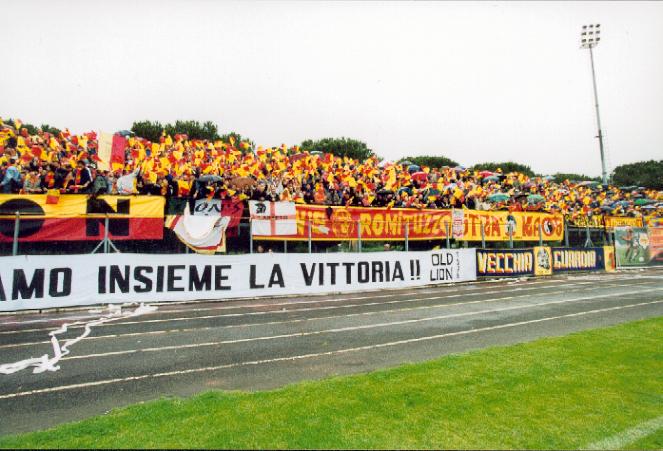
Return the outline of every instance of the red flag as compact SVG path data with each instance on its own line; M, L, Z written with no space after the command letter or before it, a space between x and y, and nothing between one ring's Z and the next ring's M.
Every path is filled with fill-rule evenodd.
M116 163L125 164L125 150L127 143L127 138L117 134L113 136L111 154L111 163Z

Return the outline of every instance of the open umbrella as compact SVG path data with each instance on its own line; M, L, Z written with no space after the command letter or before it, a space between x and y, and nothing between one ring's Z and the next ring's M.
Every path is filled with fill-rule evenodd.
M401 187L398 191L399 194L405 192L409 195L413 194L412 193L412 188L408 187Z
M118 134L124 137L130 136L134 136L135 135L132 131L126 130L123 130L119 131L115 134Z
M408 172L412 174L413 173L420 171L421 167L415 164L410 164L408 167Z
M483 181L486 182L490 182L492 181L497 182L501 179L498 176L494 175L492 176L491 176L483 178Z
M403 160L398 163L398 164L403 165L409 166L414 164L414 163L408 160Z
M197 178L197 180L202 183L208 184L215 183L223 181L223 177L216 175L203 175Z
M387 160L381 160L377 165L378 167L383 168L387 166L390 166L394 164L393 161Z
M649 199L639 198L634 201L634 204L639 206L648 205L656 203L656 201L651 199Z
M458 172L462 172L466 170L466 168L462 166L458 165L459 166L453 167L454 171Z
M527 202L531 204L535 204L544 202L545 200L545 198L543 196L535 194L532 194L527 196Z
M496 194L489 195L486 199L490 202L503 202L509 199L511 197L507 194L501 193L494 193Z
M311 155L323 155L323 152L319 151L312 151L308 153Z
M426 181L428 178L428 174L422 171L420 171L411 174L413 180L422 181Z
M485 170L478 173L482 177L488 177L493 175L494 173L490 171Z
M548 176L544 176L543 179L550 181L555 179L555 177L551 175L546 175Z
M231 178L231 183L235 185L238 189L242 189L246 187L256 186L256 182L253 178L249 177L236 177L232 179Z

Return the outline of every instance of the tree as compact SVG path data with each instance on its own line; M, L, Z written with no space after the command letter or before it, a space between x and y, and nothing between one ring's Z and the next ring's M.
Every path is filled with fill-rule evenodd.
M152 122L148 120L134 122L130 130L137 135L135 136L141 137L153 142L158 142L164 129L161 123L157 121Z
M253 151L255 147L255 143L247 137L244 137L240 134L233 131L229 133L221 135L218 139L226 143L231 143L231 137L234 142L234 146L240 150L244 153L248 151ZM248 144L248 148L244 148L240 146L240 143L244 143L243 142Z
M553 181L557 183L561 183L566 180L573 181L596 181L600 182L602 177L591 177L586 175L571 173L553 173L554 180Z
M338 157L343 157L345 156L362 161L374 155L374 153L364 142L350 138L343 137L339 138L325 138L315 141L309 139L302 142L300 148L305 151L317 151L325 153L330 153Z
M433 168L441 168L442 166L446 166L453 167L458 166L458 163L455 161L443 156L437 156L423 155L425 156L404 157L398 161L410 161L414 164L421 166L427 166Z
M24 123L21 128L26 128L28 132L29 135L34 135L38 134L38 129L37 127L33 125L28 123Z
M482 170L495 171L500 167L503 173L515 172L519 172L531 177L537 176L534 172L529 166L518 163L512 162L487 162L483 163L477 164L472 167L473 170Z
M613 184L621 186L628 186L633 185L656 189L660 190L663 189L663 160L657 161L653 160L638 162L617 166L612 173L612 180Z
M166 124L165 129L166 133L172 136L176 134L186 134L191 139L195 139L214 140L219 138L217 126L212 121L207 121L201 125L197 120L182 121L178 120L173 124Z
M176 134L185 134L191 139L197 139L214 140L219 138L217 125L210 121L207 121L202 124L194 120L183 121L178 119L174 124L167 124L163 125L157 121L144 120L132 123L131 131L138 136L153 142L157 142L160 138L163 131L172 136Z
M55 127L53 127L47 124L41 124L40 129L45 133L49 133L56 136L60 134L61 130Z

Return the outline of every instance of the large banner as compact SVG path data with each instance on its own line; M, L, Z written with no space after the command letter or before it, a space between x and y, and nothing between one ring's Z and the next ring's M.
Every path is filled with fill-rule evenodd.
M550 248L544 246L525 249L476 249L477 261L477 276L519 276L550 275L552 272Z
M538 241L540 228L542 241L562 241L564 231L564 222L562 214L554 214L535 212L482 211L470 210L464 210L465 216L465 229L463 239L469 241L482 241L482 224L485 241L509 241L511 234L513 241Z
M32 256L0 257L0 311L47 308L101 303L178 301L205 299L223 299L262 296L313 294L413 287L427 285L476 280L475 249L455 249L420 252L392 252L313 254L257 254L226 256L122 254L91 255L51 256Z
M523 212L459 210L375 208L347 207L330 207L311 205L296 205L297 234L287 235L272 233L255 237L259 239L278 239L307 240L310 234L312 240L355 240L359 238L366 241L404 240L407 233L408 240L421 240L444 239L448 232L454 239L469 241L482 241L482 228L485 241L508 241L511 233L514 241L538 241L540 224L543 241L562 241L564 228L562 215L533 212Z
M659 227L617 227L615 230L615 253L618 266L635 266L658 265L663 264L663 228Z
M101 240L104 236L104 225L106 214L109 218L108 237L113 240L163 239L164 198L160 196L100 196L96 197L80 194L69 194L60 196L52 201L44 195L0 195L0 242L9 242L13 240L16 212L20 212L19 240L23 242Z
M606 269L605 252L604 247L596 247L592 248L552 248L552 266L554 272L579 271L601 270Z

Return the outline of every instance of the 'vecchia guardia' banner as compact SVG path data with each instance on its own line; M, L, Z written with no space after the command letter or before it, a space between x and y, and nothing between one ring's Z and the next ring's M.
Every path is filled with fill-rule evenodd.
M205 299L222 299L263 296L314 294L411 287L454 282L476 280L475 249L443 249L438 251L317 254L256 254L229 256L125 254L52 256L0 257L0 311L47 308L102 303L179 301Z

